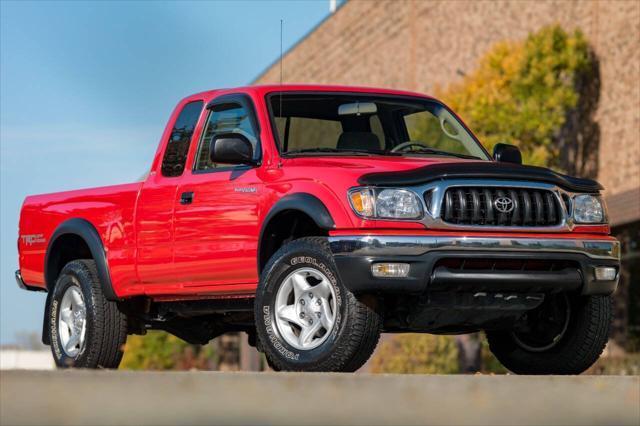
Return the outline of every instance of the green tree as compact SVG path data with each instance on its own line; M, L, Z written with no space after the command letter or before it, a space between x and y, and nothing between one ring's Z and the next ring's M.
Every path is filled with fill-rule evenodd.
M526 163L565 170L570 159L564 160L561 151L565 145L561 139L573 139L562 129L567 125L572 112L578 108L581 97L580 89L594 76L593 65L594 57L582 32L577 30L570 34L557 25L543 28L531 34L523 41L506 41L498 43L480 59L478 67L459 83L453 84L438 93L466 122L487 148L492 149L497 142L513 143L521 148Z
M125 348L125 353L120 368L134 370L178 370L201 369L213 369L217 364L216 355L212 345L201 346L188 344L177 337L163 331L149 331L146 335L142 336L137 335L129 336Z
M392 337L381 344L371 361L371 371L375 373L407 373L430 374L445 374L458 373L457 352L456 346L452 337L426 334L401 334Z
M460 373L458 350L454 336L422 334L399 334L392 336L381 343L370 361L371 373L418 374L455 374ZM482 335L482 347L481 351L482 363L481 373L496 374L503 374L508 372L493 355L489 349L486 339Z

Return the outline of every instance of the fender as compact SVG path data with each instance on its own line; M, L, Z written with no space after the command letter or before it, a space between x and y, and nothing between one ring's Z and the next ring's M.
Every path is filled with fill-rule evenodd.
M271 219L279 213L286 210L295 210L300 211L308 215L316 224L321 229L329 230L335 228L335 222L329 211L322 201L317 197L308 193L293 193L285 196L278 200L271 208L263 220L259 236L258 247L258 257L260 256L263 240L263 235L266 228Z
M56 240L63 235L73 234L82 238L87 245L95 262L103 293L106 299L111 301L115 301L119 300L113 289L108 266L106 255L102 241L97 231L93 225L85 219L75 218L66 221L59 225L53 233L47 248L45 259L45 280L48 288L54 285L54 275L55 271L50 263L51 249Z
M329 230L335 228L335 223L327 208L321 200L314 195L307 193L294 193L285 196L275 203L270 210L263 221L263 226L261 232L261 237L265 225L277 214L286 210L299 210L311 217L320 228Z

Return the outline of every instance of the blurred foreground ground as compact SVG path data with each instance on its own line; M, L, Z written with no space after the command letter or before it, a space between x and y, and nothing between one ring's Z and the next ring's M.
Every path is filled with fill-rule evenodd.
M161 372L62 371L46 372L21 371L2 371L0 381L0 425L25 424L119 424L157 424L357 424L361 425L400 424L585 425L640 425L640 377L590 376L561 377L495 376L459 376L263 373Z

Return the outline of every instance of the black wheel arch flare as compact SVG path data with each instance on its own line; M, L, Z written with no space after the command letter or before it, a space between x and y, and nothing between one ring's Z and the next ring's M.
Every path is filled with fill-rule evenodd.
M96 264L98 274L101 284L103 293L107 300L114 301L119 300L113 289L113 288L103 243L96 228L87 220L80 218L74 218L65 221L57 227L52 235L48 245L45 257L45 265L44 269L45 281L50 294L55 281L55 276L56 272L54 266L52 249L57 239L65 235L75 235L83 239L87 245Z
M300 192L286 195L276 202L271 208L263 220L260 231L258 245L258 261L260 261L260 256L262 252L264 236L265 231L272 218L284 211L299 211L309 216L319 228L326 230L330 230L335 228L335 223L328 209L318 197L309 193Z
M57 272L54 266L52 249L57 239L65 235L74 235L80 237L87 245L94 261L95 261L103 293L106 299L113 301L119 300L113 290L106 255L102 241L97 231L93 225L85 219L78 218L74 218L65 221L57 227L50 239L45 256L44 270L45 280L48 292L45 304L43 323L42 338L43 345L51 345L51 336L49 335L48 318Z

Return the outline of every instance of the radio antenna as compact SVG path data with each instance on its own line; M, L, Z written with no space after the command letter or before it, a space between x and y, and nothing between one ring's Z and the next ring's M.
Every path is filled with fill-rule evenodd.
M280 19L280 86L284 85L283 84L283 19ZM281 87L279 99L279 114L281 118L283 114L282 111L282 87Z
M282 85L283 81L283 19L281 19L280 22L280 85Z

